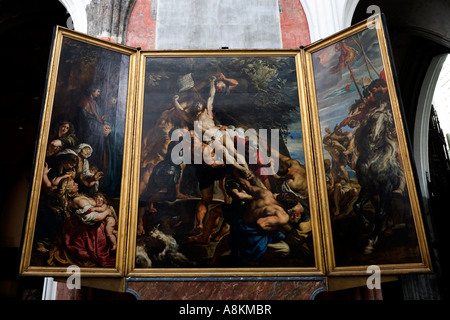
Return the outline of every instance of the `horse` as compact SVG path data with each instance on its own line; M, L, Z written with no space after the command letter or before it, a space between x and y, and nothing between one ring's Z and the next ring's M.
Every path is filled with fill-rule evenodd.
M358 197L353 206L353 210L362 220L365 226L371 230L368 236L367 244L364 249L364 254L371 254L378 239L382 233L384 224L387 218L389 207L393 197L393 193L399 186L401 182L402 170L397 154L398 150L398 142L393 135L394 127L393 115L388 103L382 103L379 107L370 111L358 129L358 133L355 142L358 153L358 158L355 165L356 176L361 187ZM370 200L375 210L375 214L372 222L365 218L362 212L364 206Z

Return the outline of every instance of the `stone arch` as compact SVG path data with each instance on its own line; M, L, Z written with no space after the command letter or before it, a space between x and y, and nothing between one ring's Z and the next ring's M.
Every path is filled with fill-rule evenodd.
M302 5L306 15L308 22L310 33L311 42L315 42L331 35L351 25L353 14L358 4L359 0L346 0L342 1L328 0L323 0L319 1L315 0L301 0Z
M65 7L71 16L75 30L97 37L121 44L126 42L127 27L130 16L136 0L59 0Z
M86 7L90 0L59 0L62 5L66 8L72 19L74 28L75 30L80 32L87 33L87 18Z
M423 82L419 97L416 113L413 137L414 149L414 157L417 164L418 177L424 199L428 199L429 197L427 183L427 174L429 173L428 142L429 122L433 97L438 79L444 62L448 54L443 54L435 57L431 62Z

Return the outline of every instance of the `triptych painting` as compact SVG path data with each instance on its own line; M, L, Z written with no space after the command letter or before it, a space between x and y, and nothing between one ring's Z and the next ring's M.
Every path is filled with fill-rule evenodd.
M62 28L56 30L29 197L20 271L22 275L65 276L68 266L78 266L84 276L152 276L271 276L352 275L365 274L368 266L377 264L385 274L429 272L431 267L411 158L388 47L380 17L373 21L366 21L300 50L142 51L100 40Z

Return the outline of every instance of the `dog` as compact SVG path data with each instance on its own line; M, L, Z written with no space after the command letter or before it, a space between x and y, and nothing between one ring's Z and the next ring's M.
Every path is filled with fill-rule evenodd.
M179 252L179 245L174 237L163 232L157 228L155 228L150 231L148 235L137 239L136 248L136 257L135 261L136 267L142 268L163 267L185 267L194 265L194 262L190 261L183 253Z

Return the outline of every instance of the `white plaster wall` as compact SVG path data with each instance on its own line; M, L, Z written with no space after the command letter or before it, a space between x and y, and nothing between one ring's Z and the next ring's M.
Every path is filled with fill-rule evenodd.
M280 48L282 45L279 14L278 0L153 0L152 6L156 8L157 27L156 44L158 49L215 49L226 47L234 49L271 48ZM352 17L359 0L297 0L300 1L307 17L310 32L311 42L315 42L350 26ZM86 8L93 0L59 0L65 7L71 16L75 30L86 33L88 24Z
M190 1L168 0L158 0L157 9L156 49L219 49L226 46L231 49L282 48L278 0L200 0Z

